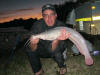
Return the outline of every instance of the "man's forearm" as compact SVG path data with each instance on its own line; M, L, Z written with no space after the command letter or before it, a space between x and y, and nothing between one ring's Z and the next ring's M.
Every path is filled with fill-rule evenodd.
M36 44L34 44L30 43L30 47L32 51L35 51L36 50L38 45Z
M59 40L54 40L52 43L52 51L54 51L57 47L59 43Z

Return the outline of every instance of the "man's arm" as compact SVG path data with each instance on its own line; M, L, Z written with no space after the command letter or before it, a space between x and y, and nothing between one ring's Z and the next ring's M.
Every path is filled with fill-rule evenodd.
M36 50L38 42L39 42L39 39L37 38L33 39L32 37L29 38L30 42L30 47L32 50L32 51ZM40 28L39 24L35 23L34 24L31 29L31 31L32 35L37 34L39 33L40 29Z
M70 35L70 33L66 34L66 30L65 29L61 29L61 33L59 37L55 40L52 42L52 51L54 51L58 45L60 40L66 40Z

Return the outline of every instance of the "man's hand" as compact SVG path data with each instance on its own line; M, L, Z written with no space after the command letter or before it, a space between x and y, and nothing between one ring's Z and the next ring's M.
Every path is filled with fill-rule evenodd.
M40 41L38 40L40 39L36 38L31 37L30 39L30 43L32 44L36 44Z
M70 35L70 33L66 34L66 29L61 29L61 33L59 37L58 36L57 40L66 40Z
M37 45L39 41L39 40L40 39L36 38L35 39L31 37L30 40L30 49L31 47L32 51L35 51L37 49Z

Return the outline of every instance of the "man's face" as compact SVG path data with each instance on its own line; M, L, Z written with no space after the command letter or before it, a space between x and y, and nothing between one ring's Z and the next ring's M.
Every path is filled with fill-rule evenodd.
M42 16L43 14L43 18L45 22L48 26L53 26L55 22L57 15L55 12L49 9L44 11L43 12Z

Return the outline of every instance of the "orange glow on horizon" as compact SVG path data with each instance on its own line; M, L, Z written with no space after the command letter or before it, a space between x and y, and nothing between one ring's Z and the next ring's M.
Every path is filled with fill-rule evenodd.
M33 16L33 14L27 15L18 16L14 16L7 18L0 19L0 23L8 22L13 20L16 19L20 19L21 18L25 20L25 19L34 18L32 19L37 18L38 19L42 18L41 14L39 12L38 14L34 14Z

